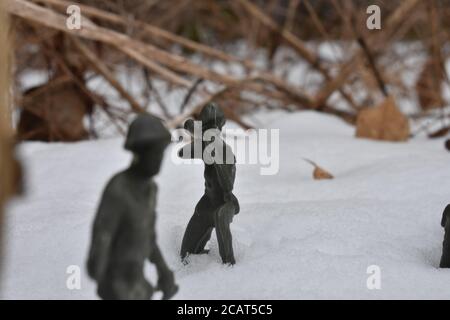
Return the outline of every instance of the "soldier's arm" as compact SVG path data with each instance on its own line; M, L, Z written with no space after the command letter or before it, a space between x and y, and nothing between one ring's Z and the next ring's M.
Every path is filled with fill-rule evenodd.
M175 283L175 279L172 271L170 270L165 261L157 244L155 238L153 249L150 255L150 260L156 267L158 275L158 281L157 290L163 291L163 300L169 299L178 291L178 287Z
M174 274L169 268L164 259L158 245L156 241L156 234L153 232L152 242L151 247L151 251L149 256L149 260L154 264L157 270L158 275L157 290L162 291L163 295L162 299L165 300L169 299L177 293L178 287L175 282Z
M202 159L202 152L203 154L202 145L202 139L201 135L200 137L195 135L195 127L194 120L192 119L188 119L184 124L184 128L190 133L192 140L193 141L185 145L179 150L178 155L180 158L187 159ZM199 150L195 150L195 146L197 146ZM201 134L201 126L199 130Z
M223 164L213 164L217 174L219 184L224 192L224 200L227 201L231 200L231 193L234 187L235 173L236 168L235 165L235 158L230 148L227 145L225 149L224 159L225 159Z
M161 253L157 244L155 227L156 223L156 216L157 218L155 207L156 209L156 203L157 185L154 183L152 183L150 189L150 200L149 198L150 205L150 210L154 216L154 222L151 228L153 229L148 231L152 235L150 240L151 242L150 247L149 260L154 263L157 269L158 275L163 275L170 271Z
M183 159L193 159L194 157L194 143L192 142L187 144L180 149L178 153L178 156ZM192 138L194 131L194 123L192 119L188 119L184 124L184 129L185 129L190 133Z
M179 151L178 154L179 157L183 159L193 159L195 158L194 149L194 142L190 142L182 147Z
M160 279L172 274L172 272L169 268L164 259L157 244L155 238L154 243L153 249L151 252L149 259L156 267L158 275L159 280Z
M152 234L150 248L149 259L155 266L157 270L158 276L158 290L161 290L163 293L163 299L168 299L174 295L177 292L178 288L175 283L173 272L169 268L164 259L157 243L156 237L155 222L152 227L154 229L148 231ZM154 220L156 223L156 213L155 209L156 205L156 196L157 188L154 183L151 188L150 200L151 204L151 210L155 217Z
M89 276L97 281L102 276L106 268L109 256L110 248L119 225L122 210L121 209L121 205L118 197L112 189L109 183L103 194L102 199L97 212L93 227L91 244L87 267Z

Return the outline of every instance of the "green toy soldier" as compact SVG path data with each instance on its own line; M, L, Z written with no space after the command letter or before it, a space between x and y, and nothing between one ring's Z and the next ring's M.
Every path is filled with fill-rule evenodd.
M235 264L235 259L232 244L232 237L230 229L230 225L235 214L239 213L240 207L237 199L232 192L234 184L236 171L235 158L230 148L220 137L220 132L225 122L225 118L223 113L216 105L211 103L205 106L200 115L200 119L202 123L202 131L203 135L207 130L216 130L213 141L195 141L198 137L194 136L194 141L184 147L179 151L179 156L183 158L201 158L205 164L204 174L205 182L205 190L204 194L196 206L194 213L189 222L183 238L180 255L183 260L190 254L196 254L209 253L205 249L205 245L210 239L213 229L215 228L221 257L224 264ZM222 146L223 150L221 161L206 161L205 156L205 150L212 143ZM194 132L194 121L190 119L186 121L184 127L193 134ZM195 154L199 151L194 149L196 145L201 146L201 154ZM216 156L212 153L212 157Z
M156 214L155 210L157 187L152 178L159 172L164 152L171 139L170 135L159 119L147 114L140 114L130 126L124 149L133 152L134 158L129 168L115 175L105 188L93 227L91 246L87 265L89 276L98 283L98 295L103 299L114 300L121 299L150 299L155 291L152 286L145 278L143 273L144 263L147 258L156 266L159 278L156 290L162 290L164 299L170 299L178 290L172 271L167 266L156 242L156 235L155 226Z
M445 229L445 234L443 244L443 250L441 259L440 264L440 268L450 268L450 204L449 206L448 204L443 213L441 224Z

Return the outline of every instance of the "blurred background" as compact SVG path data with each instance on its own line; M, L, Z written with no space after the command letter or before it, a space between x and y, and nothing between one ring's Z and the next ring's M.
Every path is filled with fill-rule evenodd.
M13 80L14 106L13 121L19 140L71 141L123 134L132 114L145 111L160 116L172 127L179 126L188 116L195 116L206 102L214 100L222 106L228 118L244 128L258 127L251 117L252 112L264 110L284 110L288 112L311 109L336 116L357 127L357 135L380 139L401 140L423 133L432 137L445 135L448 131L446 107L449 100L449 79L446 64L450 54L449 40L450 0L369 1L321 0L176 0L82 0L78 1L50 0L6 0L7 10L12 13L11 30L14 57ZM375 111L362 113L367 109L378 106L389 109L396 131L385 134ZM78 4L82 17L82 30L67 28L68 6ZM366 10L375 3L381 10L381 30L368 30L367 20L373 15ZM378 127L374 129L366 122L375 122Z

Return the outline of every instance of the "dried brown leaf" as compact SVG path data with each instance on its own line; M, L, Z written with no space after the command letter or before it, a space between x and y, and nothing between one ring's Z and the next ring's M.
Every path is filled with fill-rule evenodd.
M405 141L409 138L410 134L409 120L397 107L393 97L388 97L377 107L365 109L359 112L357 119L356 137L366 138L378 140L393 141Z
M334 178L333 175L326 171L322 168L317 166L317 168L316 166L313 172L313 175L314 179L319 180L329 179L333 179Z
M305 161L311 164L314 168L313 174L313 178L316 180L323 180L330 179L334 179L334 176L330 173L321 167L319 166L314 162L308 159L304 158Z
M72 82L67 82L54 80L46 84L36 87L25 93L21 108L21 112L18 124L17 136L21 140L58 141L76 141L88 138L88 134L84 125L84 119L92 110L92 103L76 85Z

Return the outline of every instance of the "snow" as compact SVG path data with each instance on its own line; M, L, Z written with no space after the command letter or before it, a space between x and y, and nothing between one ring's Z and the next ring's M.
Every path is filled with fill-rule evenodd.
M174 299L377 299L400 298L411 299L450 298L450 271L438 269L443 233L440 223L442 211L449 201L450 179L449 153L443 148L443 140L428 140L420 136L407 143L387 143L354 138L354 129L335 118L314 112L288 113L273 112L256 116L268 127L280 129L280 169L277 175L261 176L258 165L238 165L235 192L241 204L241 212L235 219L232 226L237 263L233 268L221 265L215 235L210 242L211 254L191 257L187 267L179 261L178 254L184 229L203 190L203 165L175 165L170 158L171 149L167 151L161 174L156 178L159 184L158 205L158 241L168 263L174 271L180 290ZM96 299L95 283L88 279L85 268L91 225L102 188L110 176L127 165L131 155L122 150L123 140L116 138L70 144L24 143L20 150L27 170L27 196L12 203L9 208L6 231L6 261L3 267L1 294L4 299ZM70 290L66 287L67 269L71 265L81 266L81 290ZM312 179L312 166L303 161L303 157L313 160L333 174L335 180L317 181ZM369 265L378 265L381 271L381 290L369 290L366 285ZM148 276L155 282L154 269L148 265Z

